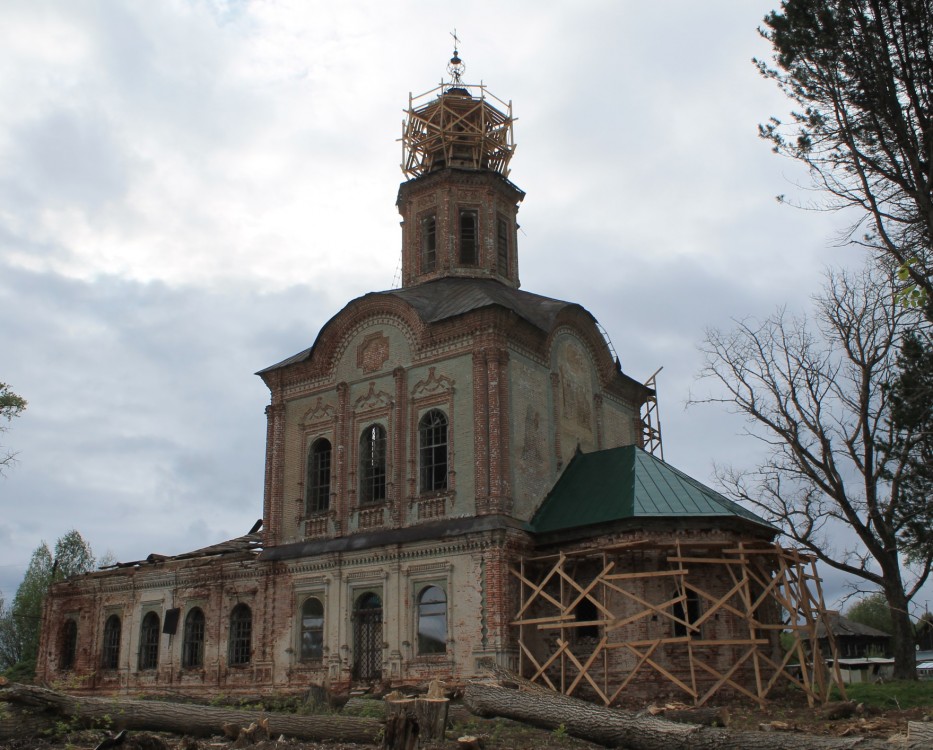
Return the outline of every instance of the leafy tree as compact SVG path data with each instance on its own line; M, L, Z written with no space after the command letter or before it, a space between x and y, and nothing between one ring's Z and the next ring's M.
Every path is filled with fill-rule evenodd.
M34 675L37 656L43 606L49 587L51 583L95 569L95 559L89 543L75 529L58 538L54 548L54 557L47 544L43 541L33 553L23 580L18 588L11 607L7 609L0 607L0 665L9 671L14 669L18 679Z
M709 330L702 348L706 359L701 375L715 382L715 393L692 402L725 403L748 420L748 434L762 441L767 457L754 469L717 468L720 481L728 493L752 506L821 561L866 583L869 589L882 592L891 614L896 678L916 679L913 629L908 604L927 579L933 565L933 548L907 548L912 497L903 480L912 459L910 452L897 449L896 430L891 420L891 391L887 384L895 380L899 339L903 331L916 328L917 314L894 301L891 282L872 267L861 275L831 274L822 297L817 299L818 320L789 319L782 311L765 321L741 321L732 332Z
M780 10L769 13L760 32L773 46L775 68L765 61L754 60L762 74L775 82L797 108L791 113L789 125L774 117L759 129L762 137L772 142L774 151L800 161L808 167L814 187L828 197L827 208L855 208L860 214L849 235L853 241L869 248L899 268L906 285L900 293L907 301L923 306L933 299L933 30L933 2L929 0L783 0Z
M902 519L902 527L899 540L903 549L912 557L922 557L929 554L933 544L933 347L918 329L910 333L903 341L897 361L897 374L889 386L892 432L890 443L881 448L903 455L903 474L899 477L887 477L892 481L900 481L902 500L898 511Z
M883 593L877 592L862 598L846 610L845 615L850 620L889 634L893 632L893 626L890 609Z
M26 400L13 392L7 384L0 382L0 417L4 419L8 422L20 415L27 405ZM3 469L11 464L15 458L15 453L9 452L0 453L0 475L3 475ZM8 429L0 419L0 432L4 432Z

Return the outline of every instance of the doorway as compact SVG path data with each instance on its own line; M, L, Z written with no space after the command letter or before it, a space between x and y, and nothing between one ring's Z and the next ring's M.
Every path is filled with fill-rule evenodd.
M354 631L354 652L353 679L363 681L373 681L381 678L383 636L382 635L382 621L383 613L381 598L373 592L365 592L358 597L355 603L353 615Z

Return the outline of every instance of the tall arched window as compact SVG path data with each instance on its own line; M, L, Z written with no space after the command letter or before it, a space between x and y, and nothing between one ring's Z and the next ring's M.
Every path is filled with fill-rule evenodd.
M325 511L329 508L331 477L331 443L326 439L322 438L315 441L310 448L307 465L307 513L311 514Z
M320 660L323 656L323 642L324 610L323 603L317 597L309 597L303 603L301 613L301 635L300 656L302 661Z
M360 441L360 504L381 502L386 500L386 431L380 424L372 424L363 431Z
M154 612L148 612L143 618L141 625L140 636L138 666L139 670L155 669L158 664L160 629L160 617Z
M447 603L445 591L436 585L429 585L422 589L418 597L418 654L434 654L446 652L447 629Z
M508 276L509 249L509 226L507 220L500 216L497 220L497 262L499 275Z
M187 668L200 668L203 664L203 659L205 632L205 617L203 612L198 606L189 610L185 618L182 647L182 667Z
M101 665L103 669L110 670L117 669L119 664L119 659L121 640L121 634L122 626L121 619L117 614L112 614L106 620L103 633L103 639L101 659Z
M459 215L460 231L460 262L464 265L475 265L479 262L478 253L478 218L476 210L462 210Z
M423 415L419 423L419 440L420 482L421 492L432 492L446 490L448 486L448 420L445 414L439 410L433 409Z
M73 619L68 618L62 623L62 635L59 667L63 670L70 670L74 668L77 648L77 622Z
M436 217L432 215L422 219L422 272L430 272L435 270L436 266L436 251L437 247L436 236Z
M251 610L246 604L240 603L233 608L230 618L230 627L228 647L228 664L232 666L239 666L249 664L251 659L251 639L252 621Z

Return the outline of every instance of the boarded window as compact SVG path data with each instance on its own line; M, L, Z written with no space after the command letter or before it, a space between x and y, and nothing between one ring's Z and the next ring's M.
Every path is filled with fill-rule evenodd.
M62 626L60 660L59 667L63 670L70 670L74 668L77 648L77 622L70 618L65 620Z
M460 262L464 265L477 265L478 261L478 219L476 211L470 210L465 210L460 212Z
M307 465L307 514L319 513L328 510L330 499L331 471L331 443L327 440L322 438L315 441L310 448Z
M422 272L431 272L435 270L436 266L436 253L437 247L436 224L436 219L433 215L425 218L422 222Z
M304 601L301 611L301 638L300 655L302 661L311 661L323 659L323 644L324 610L323 604L317 597L309 597Z
M499 216L497 224L497 251L498 273L504 276L508 276L509 246L508 221Z
M228 651L228 664L232 666L240 666L249 664L251 659L251 641L252 621L251 610L247 605L242 603L235 606L231 612Z
M160 629L160 617L154 612L148 612L143 618L141 625L140 636L138 666L139 670L155 669L158 664Z
M361 435L360 444L360 504L367 504L385 501L387 496L386 491L386 431L381 425L373 424L366 428Z
M418 597L418 653L423 655L445 653L447 636L447 606L446 595L443 589L434 585L429 585L422 589Z
M419 440L420 484L422 492L433 492L446 490L448 485L448 420L445 414L439 410L433 408L423 416L419 423Z
M106 620L103 633L103 639L101 659L101 665L103 669L110 670L117 669L119 664L119 659L121 640L121 634L122 626L121 619L117 614L112 614Z
M199 668L203 666L205 631L205 617L201 608L193 607L186 615L184 627L182 650L182 667L187 668Z

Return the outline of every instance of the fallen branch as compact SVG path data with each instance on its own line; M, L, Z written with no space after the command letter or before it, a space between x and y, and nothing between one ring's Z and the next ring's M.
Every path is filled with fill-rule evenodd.
M28 717L29 723L15 725L15 733L3 734L7 729L6 722L0 722L0 739L23 738L25 729L34 735L52 726L58 718L73 719L85 727L98 728L158 731L197 736L208 736L222 733L224 725L246 727L268 718L268 731L273 734L308 740L333 740L362 743L374 743L383 725L376 719L331 715L302 716L280 713L273 714L167 702L75 696L39 687L10 683L0 689L0 701L8 703L20 719Z
M551 730L561 727L569 734L608 747L624 747L628 750L799 750L804 747L810 750L891 750L888 742L864 737L826 737L798 733L738 731L677 723L645 714L608 708L544 689L511 674L505 683L516 687L506 687L497 680L475 681L468 683L464 695L464 702L473 713L482 716L502 716ZM898 746L902 748L929 748L925 743L909 743Z

